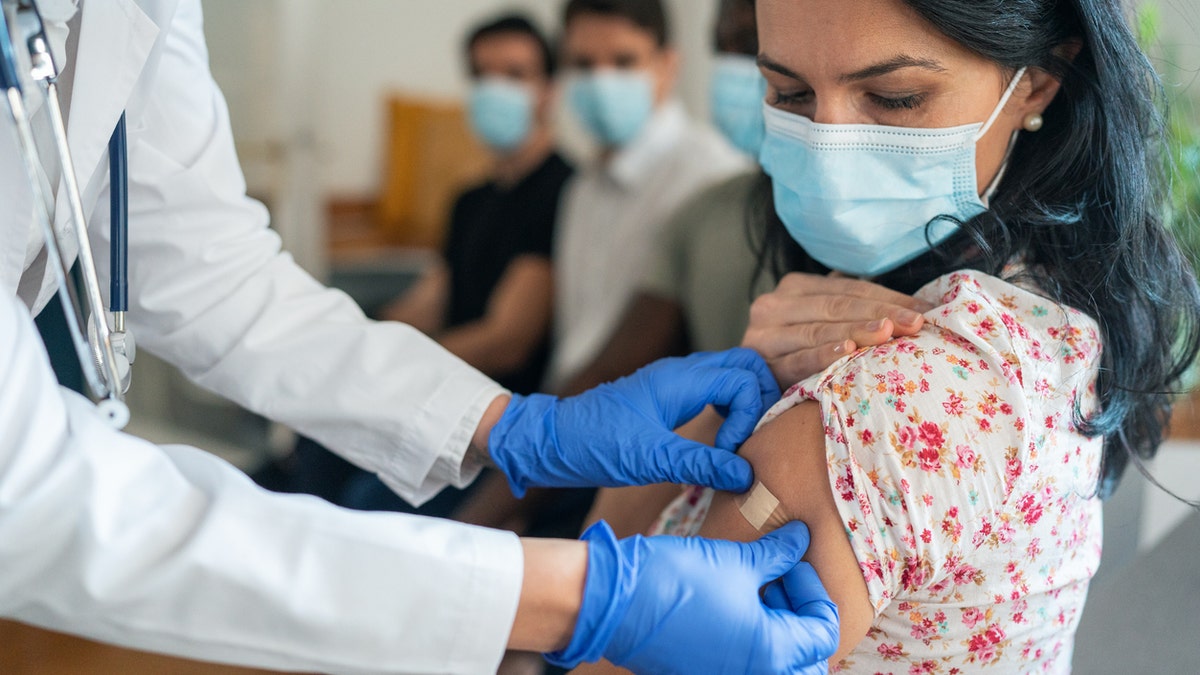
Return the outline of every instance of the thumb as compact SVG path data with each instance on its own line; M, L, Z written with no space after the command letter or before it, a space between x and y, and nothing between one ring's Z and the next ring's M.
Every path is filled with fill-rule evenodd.
M768 605L775 610L776 628L790 638L790 643L795 646L794 662L805 665L828 659L836 652L840 638L839 619L837 607L829 597L814 569L809 563L801 562L783 575L780 584L787 599L788 607L782 611L774 604ZM772 600L777 603L780 595L776 592L772 594Z
M809 533L806 525L798 521L793 521L749 544L747 554L750 564L761 577L762 583L773 581L793 569L800 561L807 549L809 541Z
M657 478L658 482L664 482L711 487L720 491L741 493L750 488L753 478L753 472L748 462L730 451L717 449L681 437L669 432L655 451L658 467L662 475Z
M715 441L716 447L729 450L733 450L740 446L753 432L759 420L766 408L763 395L753 374L747 371L726 368L705 371L704 375L708 381L709 402L713 405L726 417L718 432Z

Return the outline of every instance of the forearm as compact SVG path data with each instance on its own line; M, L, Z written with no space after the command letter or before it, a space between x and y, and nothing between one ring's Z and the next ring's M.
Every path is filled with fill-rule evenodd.
M434 335L444 327L446 310L449 297L449 275L444 263L439 261L433 264L413 287L398 299L383 308L379 313L380 319L408 324L428 335Z
M477 319L448 330L437 336L438 342L468 363L492 377L500 377L521 369L545 340L549 330L553 303L553 272L549 260L540 256L527 254L518 257L510 263L490 295L486 312Z
M582 600L586 578L588 557L587 544L578 541L543 539L521 539L524 556L524 583L521 590L517 613L508 645L510 649L526 651L549 652L564 648L570 641L575 628Z
M577 394L609 381L628 375L644 365L665 357L682 354L688 350L681 307L672 300L641 293L632 300L621 321L604 347L592 362L562 387L559 393L566 396Z
M503 326L485 317L481 320L462 325L435 335L436 341L449 351L490 377L501 378L518 370L526 364L544 337L545 331Z
M467 452L468 456L485 465L492 465L489 449L489 437L492 430L504 413L512 397L506 394L497 397L487 406L473 435Z

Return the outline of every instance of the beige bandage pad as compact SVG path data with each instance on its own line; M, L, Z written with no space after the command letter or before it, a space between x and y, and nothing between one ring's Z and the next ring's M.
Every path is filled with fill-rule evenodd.
M779 500L762 482L755 482L752 488L746 493L737 497L736 502L742 515L753 527L761 532L767 532L778 528L788 521L780 506Z

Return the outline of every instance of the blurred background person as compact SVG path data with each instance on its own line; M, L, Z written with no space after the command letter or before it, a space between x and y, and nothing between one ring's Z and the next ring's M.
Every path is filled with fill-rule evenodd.
M407 323L435 338L441 345L515 393L534 393L545 371L553 297L553 269L550 257L560 194L573 169L556 150L551 118L554 101L555 55L547 38L523 15L504 15L472 29L464 45L471 83L466 106L470 128L492 154L491 172L484 183L462 192L454 204L442 256L405 294L382 309L379 318ZM353 508L415 511L374 476L333 455L311 439L301 438L282 468L259 476L268 487L312 493ZM419 510L428 515L449 515L463 493L450 488Z
M560 387L561 393L577 392L624 375L656 359L692 351L711 351L738 345L747 324L751 298L770 289L769 279L754 280L755 259L745 224L752 189L761 174L756 165L762 134L762 106L766 84L756 65L757 39L753 0L721 0L714 29L716 58L710 86L711 115L726 139L753 161L729 178L703 187L687 199L648 242L649 247L634 279L632 296L595 356Z
M598 154L567 186L556 245L556 289L553 351L546 387L557 392L593 360L615 328L636 287L653 243L679 206L703 189L748 169L750 162L709 127L694 121L674 95L681 58L671 43L667 15L660 0L569 0L563 14L563 56L568 104L599 148Z

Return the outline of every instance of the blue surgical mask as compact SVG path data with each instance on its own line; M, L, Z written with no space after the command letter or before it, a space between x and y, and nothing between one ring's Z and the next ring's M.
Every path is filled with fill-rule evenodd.
M730 54L723 54L716 57L712 74L711 87L711 113L715 125L736 148L755 158L759 156L764 136L764 125L762 108L767 88L766 80L762 75L753 56Z
M1021 68L986 122L941 129L926 129L863 125L827 125L764 105L766 134L759 162L772 179L776 211L794 240L814 259L833 270L868 278L896 269L946 240L964 223L988 208L977 190L976 143L993 124L1025 72ZM986 199L999 183L999 174L985 193Z
M602 145L608 147L620 147L630 142L639 135L652 115L654 108L654 82L650 74L642 71L600 71L572 76L567 84L567 96L572 108L590 134Z
M528 138L533 124L533 93L526 87L505 78L490 77L481 79L472 86L468 100L468 116L473 131L485 144L494 149L503 152L514 150Z

